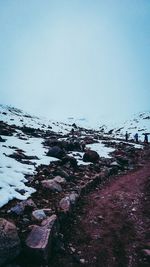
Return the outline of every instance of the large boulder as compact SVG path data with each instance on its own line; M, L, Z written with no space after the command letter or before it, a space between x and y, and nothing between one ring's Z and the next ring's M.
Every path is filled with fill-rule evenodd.
M99 154L95 151L91 150L87 150L84 154L83 157L83 161L86 162L90 162L94 163L98 162L99 158Z
M74 157L66 155L66 156L62 158L62 164L64 165L65 164L69 165L74 168L78 167L77 166L77 161Z
M12 223L2 218L0 218L0 266L4 265L3 264L8 262L16 258L19 254L21 250L20 239L19 239L16 226Z
M50 148L47 154L47 156L54 157L60 159L65 156L65 154L64 150L57 146L54 146Z
M27 252L28 257L36 260L41 262L45 262L48 263L48 261L51 255L52 245L53 240L57 233L58 229L58 225L57 216L55 215L53 215L51 216L42 222L41 226L34 225L31 232L30 233L26 240Z

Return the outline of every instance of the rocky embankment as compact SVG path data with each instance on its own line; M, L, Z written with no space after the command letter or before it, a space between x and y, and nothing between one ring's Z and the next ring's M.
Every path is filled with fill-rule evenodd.
M61 231L63 225L72 214L73 210L80 201L83 195L88 195L86 194L100 184L102 186L116 175L123 173L138 167L138 165L145 154L148 146L135 148L134 144L129 144L125 142L112 140L108 137L104 137L101 132L80 128L75 125L72 126L74 130L65 134L61 133L57 134L50 130L45 131L28 127L17 127L0 121L0 141L5 147L5 139L17 132L18 138L23 139L22 133L28 137L43 138L43 145L47 150L47 157L53 157L58 160L50 162L50 165L37 165L35 174L26 175L27 185L37 190L26 200L21 201L14 199L0 208L0 266L14 267L31 266L46 266L51 263L51 259L56 251L61 253L64 249L64 237ZM107 146L114 149L110 158L101 157L97 152L88 149L88 144L95 144L101 142ZM23 164L33 165L32 160L36 159L36 155L32 156L27 156L22 150L16 149L14 153L6 155ZM24 194L23 189L18 189L20 194Z

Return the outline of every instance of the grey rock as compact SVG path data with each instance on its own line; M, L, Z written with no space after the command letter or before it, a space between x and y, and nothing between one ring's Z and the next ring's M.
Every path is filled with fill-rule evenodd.
M79 195L77 193L73 192L69 195L70 203L73 205L75 205L79 197Z
M69 196L65 196L67 197L62 198L59 204L59 208L61 212L66 213L70 212L71 210L71 204Z
M61 184L65 184L66 182L65 178L64 178L60 176L56 176L56 178L55 176L53 180L58 183Z
M44 221L42 220L46 219L47 216L46 215L44 211L45 210L39 209L41 210L35 210L32 212L32 216L33 220L40 221Z
M52 216L48 218L42 222L41 226L34 225L31 232L27 238L26 243L27 249L27 253L31 254L33 256L32 257L41 262L45 262L47 263L51 255L52 243L52 241L58 230L58 224L57 217L56 215L52 215Z
M18 215L23 215L25 211L26 210L30 210L32 211L35 207L36 209L36 206L32 199L28 199L28 200L23 201L18 204L10 209L10 212L15 214Z
M60 184L56 182L52 179L53 180L43 180L42 183L43 188L48 189L52 191L54 191L61 192L62 190L62 188Z

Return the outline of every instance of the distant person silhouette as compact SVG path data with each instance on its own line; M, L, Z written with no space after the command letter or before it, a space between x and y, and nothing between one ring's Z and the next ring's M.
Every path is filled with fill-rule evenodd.
M74 128L72 128L71 131L72 136L74 137Z
M129 136L126 130L125 139L127 142L129 137Z
M135 138L136 143L138 143L138 134L137 132L134 136L134 140Z
M144 143L148 143L148 134L146 132L144 135Z

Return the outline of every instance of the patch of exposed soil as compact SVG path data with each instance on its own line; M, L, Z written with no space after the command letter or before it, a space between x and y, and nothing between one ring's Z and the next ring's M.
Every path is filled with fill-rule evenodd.
M68 222L62 230L65 236L66 243L65 252L54 257L50 266L54 267L58 266L67 267L71 266L74 267L82 266L91 267L146 267L150 266L149 257L144 253L144 249L150 249L150 232L149 228L150 224L150 215L149 211L150 205L150 197L149 193L150 185L150 162L149 160L142 162L141 167L124 175L115 178L102 188L98 188L87 196L84 197L82 202L75 211L74 218L70 220L70 225L68 228Z

